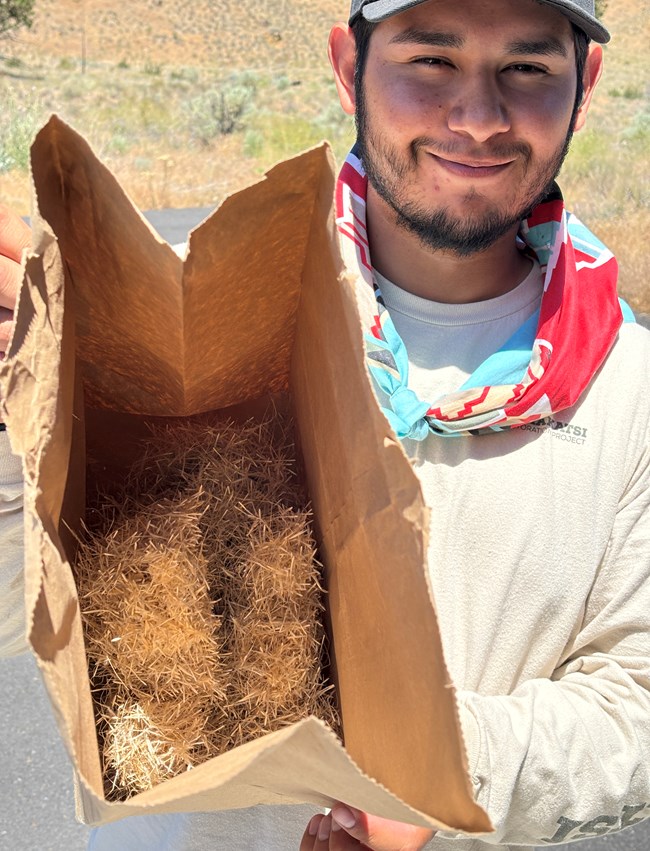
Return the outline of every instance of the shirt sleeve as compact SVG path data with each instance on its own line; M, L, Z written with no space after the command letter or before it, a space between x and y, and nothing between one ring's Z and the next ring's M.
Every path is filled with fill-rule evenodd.
M19 458L12 454L7 432L3 430L0 434L0 656L12 656L20 654L28 649L25 633L24 586L24 567L23 494L22 465Z
M477 801L487 810L496 832L481 839L492 844L558 844L623 828L650 816L650 451L646 448L618 508L609 543L567 653L551 679L528 680L508 696L484 696L468 691L458 693L462 723Z

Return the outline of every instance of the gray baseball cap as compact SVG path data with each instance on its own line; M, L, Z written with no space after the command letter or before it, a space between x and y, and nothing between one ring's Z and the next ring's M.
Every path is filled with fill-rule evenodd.
M610 40L610 34L595 17L595 0L536 0L556 9L567 17L577 26L596 42L605 43ZM349 23L351 24L362 14L365 19L371 22L379 22L419 4L425 0L352 0Z

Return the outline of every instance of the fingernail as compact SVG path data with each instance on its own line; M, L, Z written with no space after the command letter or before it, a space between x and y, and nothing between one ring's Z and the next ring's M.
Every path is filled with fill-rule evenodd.
M320 817L319 815L314 815L310 821L308 827L308 834L311 836L316 836L318 828Z
M332 813L333 819L341 826L346 829L349 829L355 826L357 819L353 812L346 807L338 805L333 808Z
M333 819L332 820L331 826L331 830L332 832L336 832L341 831L342 827L338 822Z
M320 823L318 830L318 841L324 841L328 839L330 835L331 829L331 816L325 816Z

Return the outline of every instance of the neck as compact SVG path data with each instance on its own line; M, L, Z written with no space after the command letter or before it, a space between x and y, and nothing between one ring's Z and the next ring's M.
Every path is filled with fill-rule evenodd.
M401 288L417 296L442 303L470 303L495 298L513 289L524 279L531 269L531 261L517 249L515 241L517 225L487 249L464 258L447 251L434 251L425 247L416 236L397 224L396 214L369 185L367 199L367 223L373 267L382 275Z

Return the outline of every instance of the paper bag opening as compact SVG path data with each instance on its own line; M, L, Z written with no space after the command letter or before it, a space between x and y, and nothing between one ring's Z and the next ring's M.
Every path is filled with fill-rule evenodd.
M447 672L426 572L427 513L416 476L377 405L364 364L361 326L353 292L339 254L332 209L334 176L330 153L322 146L276 166L262 182L231 197L190 236L189 254L184 264L148 226L114 180L75 132L53 117L35 140L32 163L35 190L34 249L28 263L9 360L3 367L7 420L15 447L25 458L27 521L27 606L31 639L67 747L79 776L84 819L96 824L139 812L190 811L295 801L330 804L336 799L389 818L474 833L490 831L489 819L473 800L453 691ZM104 798L79 613L69 560L85 504L86 447L103 443L93 411L140 416L191 417L278 394L286 399L293 415L325 576L345 749L319 721L311 718L236 749L123 803L109 804Z

